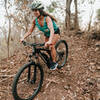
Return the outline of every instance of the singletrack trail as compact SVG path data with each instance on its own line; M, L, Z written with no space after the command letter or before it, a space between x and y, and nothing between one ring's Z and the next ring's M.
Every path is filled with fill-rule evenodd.
M95 40L88 40L84 34L80 35L73 35L74 33L71 35L63 35L68 33L64 33L62 36L62 39L65 39L67 42L69 47L69 51L68 60L66 64L63 68L59 70L51 71L41 62L44 70L44 78L43 85L41 90L35 98L34 100L97 100L94 98L97 98L97 77L99 77L99 69L98 69L100 65L100 48L96 47L95 45L97 41ZM14 100L12 96L12 91L11 93L13 79L18 70L23 64L27 63L28 59L26 55L25 56L26 52L25 50L20 50L16 52L15 53L12 57L2 60L0 64L0 100Z

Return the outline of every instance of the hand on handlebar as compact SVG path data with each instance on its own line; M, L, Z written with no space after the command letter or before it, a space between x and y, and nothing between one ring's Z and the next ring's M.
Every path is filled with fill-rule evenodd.
M20 39L20 43L21 43L25 40L24 39L25 38Z
M53 42L49 41L45 43L45 47L49 47L48 46L53 44L51 43Z

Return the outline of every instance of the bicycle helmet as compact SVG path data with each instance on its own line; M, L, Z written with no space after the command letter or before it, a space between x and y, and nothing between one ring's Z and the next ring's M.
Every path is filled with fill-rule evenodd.
M39 10L42 9L43 11L44 8L42 4L40 2L34 1L31 6L31 10L37 10L35 9Z

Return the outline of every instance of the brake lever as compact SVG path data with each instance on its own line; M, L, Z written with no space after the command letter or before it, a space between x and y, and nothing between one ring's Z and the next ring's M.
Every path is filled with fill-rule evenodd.
M40 44L40 46L44 46L46 44L44 43L42 44Z
M26 46L26 42L24 41L22 41L23 45Z

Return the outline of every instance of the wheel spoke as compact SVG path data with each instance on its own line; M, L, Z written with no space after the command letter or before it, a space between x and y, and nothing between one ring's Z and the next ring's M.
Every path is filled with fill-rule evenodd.
M64 66L67 60L68 54L68 47L67 43L63 40L60 40L56 45L56 60L59 65L59 69L60 68Z

